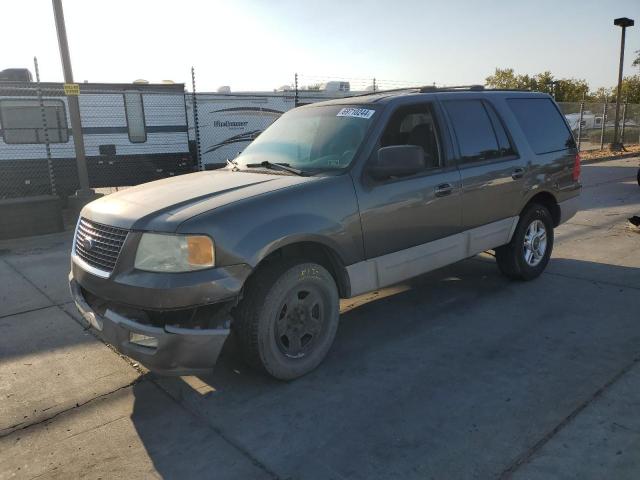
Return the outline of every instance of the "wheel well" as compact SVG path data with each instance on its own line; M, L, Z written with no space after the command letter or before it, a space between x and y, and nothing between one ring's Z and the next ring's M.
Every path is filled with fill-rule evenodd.
M561 213L560 208L555 198L551 193L545 192L541 192L532 197L527 204L525 208L534 203L540 204L546 207L551 214L554 226L555 228L559 225L561 217Z
M276 250L268 255L256 266L256 270L266 263L285 258L299 258L311 261L323 266L331 274L335 281L341 298L346 298L349 296L350 288L349 278L345 267L339 256L330 248L320 243L314 242L299 242L293 244L287 245Z

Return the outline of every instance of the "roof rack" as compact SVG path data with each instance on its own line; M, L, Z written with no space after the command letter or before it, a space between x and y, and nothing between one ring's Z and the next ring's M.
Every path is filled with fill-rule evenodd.
M394 93L407 91L410 92L418 92L421 87L403 87L405 88L388 89L384 90L370 91L365 93L361 93L356 95L352 95L344 98L360 97L374 95L379 95L389 93Z
M489 88L485 88L484 85L475 84L473 85L447 86L439 87L432 85L427 85L419 87L408 87L384 90L372 91L351 96L345 98L356 97L360 97L374 95L380 95L390 93L397 93L401 92L414 93L448 92L459 91L525 91L530 92L530 89Z
M437 91L451 91L464 90L477 91L481 91L485 89L484 85L472 85L454 86L450 86L438 87L431 85L427 85L429 86L424 86L419 88L419 93L425 93Z

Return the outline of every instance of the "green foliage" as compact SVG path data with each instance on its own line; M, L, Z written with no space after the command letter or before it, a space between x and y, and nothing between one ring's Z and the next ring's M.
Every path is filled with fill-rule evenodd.
M632 66L636 67L640 67L640 50L636 50L635 52L636 56L632 64Z
M579 102L584 98L588 101L601 101L606 98L610 100L616 96L616 87L607 88L602 86L593 92L589 93L589 84L583 79L556 79L549 70L532 76L527 74L516 74L512 68L496 68L494 74L486 77L486 85L490 88L519 89L543 92L553 95L558 102ZM640 103L640 75L637 74L623 78L622 91L622 100L626 98L629 103ZM640 66L640 49L639 52L634 64Z
M613 95L613 88L611 88L599 87L596 91L589 94L589 99L593 101L601 101L604 99L610 99Z
M491 88L521 89L526 90L537 91L555 95L556 101L569 102L574 102L582 100L584 94L588 91L589 87L586 81L581 79L556 79L551 72L547 71L539 73L533 76L526 74L515 74L513 69L504 69L496 68L494 74L486 78L486 85Z
M622 84L622 91L621 93L622 101L626 100L629 103L636 104L640 103L640 75L632 75L624 78Z

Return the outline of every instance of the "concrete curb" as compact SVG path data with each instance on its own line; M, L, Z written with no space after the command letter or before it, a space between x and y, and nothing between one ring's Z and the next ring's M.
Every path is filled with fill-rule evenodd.
M580 163L585 164L598 163L611 160L624 159L636 157L640 157L640 152L632 152L634 153L629 153L618 155L611 155L606 157L602 157L593 159L582 159Z

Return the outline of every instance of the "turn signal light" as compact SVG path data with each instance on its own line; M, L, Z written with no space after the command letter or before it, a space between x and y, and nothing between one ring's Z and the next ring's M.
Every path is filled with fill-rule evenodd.
M212 266L214 263L213 244L210 238L206 236L187 236L188 256L188 263L195 266Z

